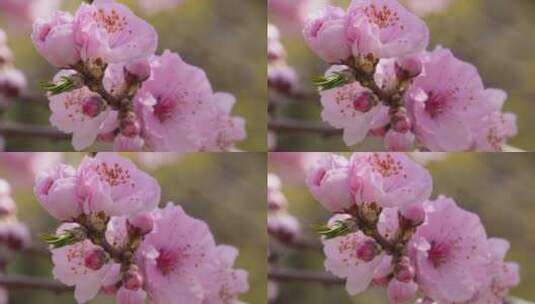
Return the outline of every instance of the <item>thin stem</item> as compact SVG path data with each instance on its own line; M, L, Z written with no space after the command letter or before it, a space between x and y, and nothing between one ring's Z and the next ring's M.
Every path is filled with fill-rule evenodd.
M312 271L308 270L284 269L273 268L268 270L268 278L271 280L283 282L296 281L303 281L310 282L319 283L327 285L333 285L344 284L346 280L339 278L335 277L325 272Z
M268 123L268 128L273 131L291 133L319 133L326 136L337 135L342 135L342 130L335 129L328 126L322 123L303 121L293 119L283 118L279 118L277 119L270 119Z
M69 292L73 290L72 288L62 284L56 281L44 278L39 278L24 276L10 276L0 275L0 286L3 286L9 289L36 289L47 290L55 292Z
M70 137L68 135L57 130L46 126L15 123L0 123L0 134L5 136L16 137L26 137L41 138L45 138L53 140L69 140Z

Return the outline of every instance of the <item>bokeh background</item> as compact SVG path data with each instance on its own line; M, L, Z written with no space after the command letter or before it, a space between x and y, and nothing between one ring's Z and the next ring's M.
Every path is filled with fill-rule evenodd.
M429 49L433 49L438 45L450 48L458 58L473 63L479 70L485 86L504 89L509 95L504 110L514 112L518 117L519 134L509 141L510 145L529 151L535 151L535 134L531 119L535 114L533 103L535 96L535 40L530 38L534 36L535 20L535 1L529 0L472 0L468 1L452 0L448 8L444 11L427 16L425 20L430 29L431 37ZM297 133L290 135L279 133L277 151L347 151L351 149L360 151L383 150L383 145L378 140L368 139L363 143L351 148L346 147L340 136L323 137L316 134ZM307 48L299 32L281 27L283 42L288 52L288 64L296 68L301 78L301 88L307 92L313 92L310 78L323 74L327 66ZM284 100L279 113L280 116L312 121L321 122L319 96L315 93L308 98L296 101ZM334 4L346 8L350 0L332 0ZM270 16L271 20L278 24L275 19Z
M432 198L436 198L439 194L444 194L454 199L460 207L476 213L480 216L489 237L500 237L510 241L511 247L506 259L520 263L521 281L519 286L511 291L511 295L528 300L535 301L535 291L532 286L535 281L535 265L533 261L533 253L535 249L535 224L533 220L535 209L533 202L535 195L535 153L463 153L443 154L427 153L416 158L426 162L426 166L433 176L434 188ZM291 304L355 303L378 304L387 303L386 293L384 289L370 289L357 297L350 297L342 286L326 287L316 283L293 282L280 284L280 295L275 304ZM309 226L313 224L321 224L326 222L330 216L311 196L302 179L297 178L294 170L290 172L282 170L280 166L274 166L276 158L270 155L270 172L281 172L280 176L283 181L283 192L288 199L289 213L299 218L306 239L318 240ZM291 268L324 271L323 263L324 257L321 251L284 249L280 253L276 266Z
M265 57L266 41L266 5L264 0L252 0L248 1L236 0L186 0L176 8L163 11L153 15L148 15L139 8L136 0L118 0L127 5L139 16L145 19L154 26L159 35L158 55L166 49L178 52L186 62L204 68L215 90L233 93L238 98L232 114L242 116L246 119L247 139L238 144L238 148L249 151L264 151L266 144L266 61ZM9 35L9 44L15 55L15 65L26 74L29 84L27 95L43 102L26 102L22 99L14 100L3 115L2 121L37 124L50 126L48 120L50 115L44 95L38 85L39 81L50 80L57 71L36 53L29 37L32 28L11 23L0 15L0 25ZM72 147L68 141L53 142L45 139L7 138L7 151L73 151ZM62 9L74 12L81 0L63 0Z
M265 303L266 287L266 223L265 192L266 176L265 155L260 153L235 154L229 153L203 153L183 155L160 153L149 154L126 154L143 169L158 180L162 189L162 205L169 201L180 204L189 215L207 222L218 244L227 244L239 248L239 255L235 266L247 270L249 274L250 291L241 297L244 302L257 304ZM13 188L13 195L18 208L18 218L30 227L35 247L45 247L37 236L42 233L55 231L58 224L39 204L33 195L31 174L13 174L15 160L21 160L20 156L0 153L0 177L10 181ZM52 266L48 255L15 254L11 256L6 275L25 275L52 278L51 270ZM10 304L70 304L75 302L72 294L55 294L46 290L9 290ZM83 153L63 153L61 157L63 162L77 165L84 155ZM28 172L43 167L35 162L25 162L26 167L19 167L19 172ZM113 297L99 296L89 303L115 304ZM57 155L50 155L36 158L41 165L45 162L58 162Z

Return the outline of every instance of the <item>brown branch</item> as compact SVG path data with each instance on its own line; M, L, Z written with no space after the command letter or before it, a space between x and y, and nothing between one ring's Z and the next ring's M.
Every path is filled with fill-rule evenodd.
M55 292L69 292L73 290L72 288L61 283L57 281L45 278L39 278L24 276L5 276L1 275L0 278L0 286L3 286L9 289L30 289L34 290L36 289L47 290Z
M46 126L15 123L0 123L0 134L5 136L16 137L22 137L45 138L55 140L69 140L70 136L53 128Z
M281 282L298 281L304 281L308 282L319 283L327 285L333 285L344 284L346 280L339 278L335 277L325 272L312 271L308 270L284 269L273 268L268 270L268 279Z
M324 124L315 122L303 121L293 119L283 118L269 120L268 124L268 128L273 131L291 133L319 133L326 136L335 135L342 135L342 130L335 129Z

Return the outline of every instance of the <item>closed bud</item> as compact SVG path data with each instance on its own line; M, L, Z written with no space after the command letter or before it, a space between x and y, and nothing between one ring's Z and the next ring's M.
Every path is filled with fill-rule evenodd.
M409 258L405 256L403 256L400 260L394 267L394 277L399 281L405 283L407 283L413 280L415 276L415 270Z
M373 260L380 252L380 249L378 245L375 241L370 239L363 242L357 245L356 254L359 259L365 262L369 262Z
M364 113L368 112L372 109L375 104L375 98L373 94L369 92L363 92L356 94L353 98L353 108L357 111Z
M93 118L99 115L105 108L105 104L103 99L99 96L93 95L94 96L89 96L84 98L82 101L82 110L83 114L89 117Z
M297 85L298 77L294 69L290 67L286 66L271 66L271 64L268 68L268 87L282 93L290 93L294 91Z
M145 213L140 213L133 216L128 219L128 223L130 228L135 230L138 234L144 235L149 233L153 230L154 224L154 220L152 214L148 212L143 212Z
M408 79L413 78L421 74L422 70L422 63L418 55L411 55L398 59L395 63L395 70L396 76L400 79L404 80Z
M405 109L402 108L392 115L391 120L391 125L393 129L395 131L403 134L411 130L412 126L411 121Z
M84 263L85 267L95 271L99 270L106 264L109 259L107 254L103 249L99 248L96 248L91 250L86 253L84 259Z
M123 286L127 289L132 290L136 290L142 287L144 279L137 266L135 265L130 265L129 269L124 273L123 280Z
M422 224L425 220L425 211L422 205L420 204L413 204L401 209L401 215L410 222L412 226L418 226Z
M124 68L124 74L126 83L130 84L135 83L140 83L146 80L150 77L151 73L151 68L149 60L146 58L134 60L126 64Z
M15 97L19 96L26 87L27 84L26 79L23 73L16 69L10 68L5 70L0 73L0 93L8 97Z
M121 134L127 137L134 137L140 134L141 130L141 128L140 124L137 119L135 114L132 112L128 114L127 114L125 118L121 120L120 126L121 132Z

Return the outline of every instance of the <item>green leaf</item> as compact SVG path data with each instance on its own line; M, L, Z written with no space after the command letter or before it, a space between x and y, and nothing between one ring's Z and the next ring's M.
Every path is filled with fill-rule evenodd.
M353 230L352 226L353 227L355 225L351 225L350 222L346 221L337 221L333 224L329 225L313 225L312 228L319 234L327 239L331 239L351 233Z
M75 82L71 77L63 76L57 81L55 82L40 82L40 86L46 91L50 93L52 95L56 95L70 91L76 88Z
M43 240L54 249L60 248L69 245L82 241L86 238L85 230L82 228L75 228L70 230L65 230L62 234L58 235L54 234L41 234L40 237Z
M334 88L341 86L345 84L346 84L347 80L345 76L342 72L333 72L333 73L329 75L324 77L325 76L314 77L312 80L314 84L318 87L320 91L328 90Z

